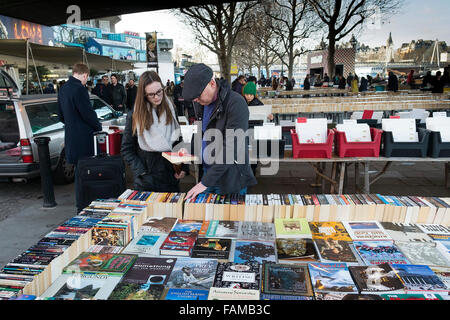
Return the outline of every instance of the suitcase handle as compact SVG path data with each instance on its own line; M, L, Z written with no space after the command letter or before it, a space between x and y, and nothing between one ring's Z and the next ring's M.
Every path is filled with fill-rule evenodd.
M103 131L98 131L93 133L94 139L94 155L96 156L100 155L98 153L98 149L97 144L100 143L104 143L106 139L106 155L108 155L110 154L109 145L109 135L107 132Z

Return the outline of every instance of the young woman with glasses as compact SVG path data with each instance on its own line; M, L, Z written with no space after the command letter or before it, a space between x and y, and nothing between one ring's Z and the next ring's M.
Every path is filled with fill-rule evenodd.
M176 144L181 142L181 133L172 101L166 95L160 78L155 71L147 71L140 76L134 110L128 113L126 125L123 135L121 151L122 156L131 168L134 174L134 188L140 191L167 192L179 192L179 180L188 174L188 165L182 165L181 172L176 174L173 165L162 156L162 152L172 151Z

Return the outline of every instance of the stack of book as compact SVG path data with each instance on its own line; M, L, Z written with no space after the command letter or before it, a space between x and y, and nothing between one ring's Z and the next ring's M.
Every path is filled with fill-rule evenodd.
M147 205L146 215L144 219L152 216L161 217L165 216L170 217L182 218L183 213L183 205L185 194L183 193L163 193L139 191L128 189L117 198L123 203L139 205Z
M409 196L390 196L378 194L345 194L341 195L329 194L298 195L292 194L258 194L248 195L230 194L226 195L206 194L200 194L195 197L185 201L183 219L208 220L255 221L266 222L273 222L275 218L306 218L309 222L332 221L343 221L374 220L382 222L423 223L439 224L446 225L450 224L450 198Z

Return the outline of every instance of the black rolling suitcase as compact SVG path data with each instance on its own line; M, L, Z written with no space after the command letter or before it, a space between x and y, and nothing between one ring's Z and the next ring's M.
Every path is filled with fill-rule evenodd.
M124 192L126 188L125 171L125 166L121 155L110 156L109 151L109 138L107 132L94 132L94 142L95 156L82 159L79 160L76 168L77 172L76 178L77 208L79 211L88 206L93 201L97 199L117 198L120 194ZM101 152L96 151L101 149L96 145L106 143L106 154Z

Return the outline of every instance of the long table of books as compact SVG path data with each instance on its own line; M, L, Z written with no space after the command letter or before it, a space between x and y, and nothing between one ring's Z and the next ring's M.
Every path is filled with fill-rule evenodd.
M128 189L116 199L98 199L72 218L66 221L1 269L0 276L0 299L31 300L245 300L354 300L362 299L383 300L450 300L450 198L407 196L391 196L376 194L328 195L260 194L237 195L201 194L187 201L184 193L167 193L145 192Z

